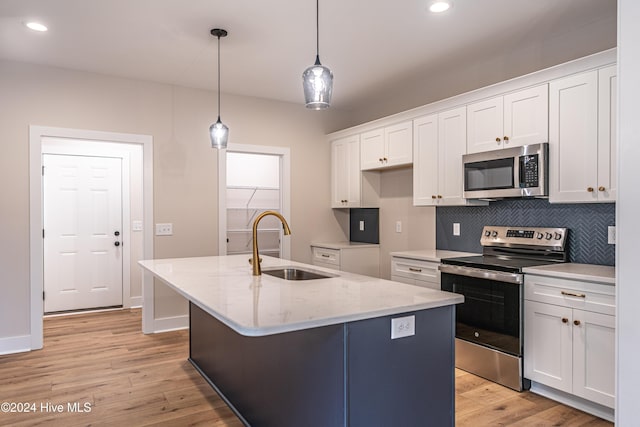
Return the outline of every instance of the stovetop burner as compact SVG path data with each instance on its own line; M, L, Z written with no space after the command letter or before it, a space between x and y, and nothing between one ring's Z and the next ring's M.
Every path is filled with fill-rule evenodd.
M557 262L559 261L546 261L538 259L513 258L509 258L497 256L485 255L487 256L480 255L476 256L443 259L442 262L444 264L466 266L475 268L488 269L507 272L518 273L522 272L523 268L548 264Z
M442 264L456 265L516 273L521 273L523 268L567 261L568 253L566 245L569 230L565 228L531 227L518 227L484 226L481 238L481 244L483 248L483 255L443 259Z

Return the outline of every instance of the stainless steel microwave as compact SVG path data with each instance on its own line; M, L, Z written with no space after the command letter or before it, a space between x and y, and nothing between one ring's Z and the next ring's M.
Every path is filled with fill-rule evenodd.
M495 199L515 197L548 197L548 143L530 145L471 154L463 155L464 188L463 197L471 199Z

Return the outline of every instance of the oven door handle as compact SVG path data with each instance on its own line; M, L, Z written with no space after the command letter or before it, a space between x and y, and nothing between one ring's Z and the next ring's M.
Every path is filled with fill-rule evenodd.
M450 274L477 278L497 281L516 284L523 284L524 280L524 275L519 273L512 273L490 270L453 265L443 264L439 266L440 272Z

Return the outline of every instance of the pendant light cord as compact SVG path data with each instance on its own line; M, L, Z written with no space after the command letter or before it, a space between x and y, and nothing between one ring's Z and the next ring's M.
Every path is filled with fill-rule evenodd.
M220 119L221 112L220 109L220 59L220 35L217 36L218 40L218 122Z
M319 0L316 0L316 20L317 40L317 57L319 57Z

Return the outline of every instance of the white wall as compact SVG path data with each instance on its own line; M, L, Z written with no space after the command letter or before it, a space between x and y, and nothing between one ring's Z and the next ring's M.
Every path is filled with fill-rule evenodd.
M382 172L381 178L379 219L380 225L380 278L390 279L391 273L391 258L389 253L395 251L417 250L422 249L435 249L435 240L436 228L435 224L436 212L436 207L413 207L413 168L407 168ZM395 226L397 221L402 221L402 232L397 234Z
M636 0L619 0L618 4L619 108L619 156L619 179L618 200L616 209L617 241L616 247L617 307L617 380L616 425L623 426L638 426L640 392L638 390L640 383L640 316L638 308L640 301L640 281L638 273L638 258L640 254L637 248L640 240L640 171L637 166L640 155L640 125L638 103L640 96L640 15L640 3Z
M217 180L217 152L211 148L207 129L217 116L214 92L172 86L0 60L0 180L3 184L0 193L0 232L3 244L0 248L0 340L28 335L30 330L29 239L29 125L152 135L154 146L154 222L172 222L174 236L154 238L154 251L157 258L209 255L217 254L218 243ZM330 195L329 175L331 150L323 135L345 116L338 111L319 112L307 110L301 105L222 94L223 120L230 128L230 143L285 146L291 149L292 208L291 213L292 241L292 259L305 262L310 260L310 240L344 239L343 227L329 207ZM186 303L163 285L157 283L155 310L156 318L169 318L186 315Z

